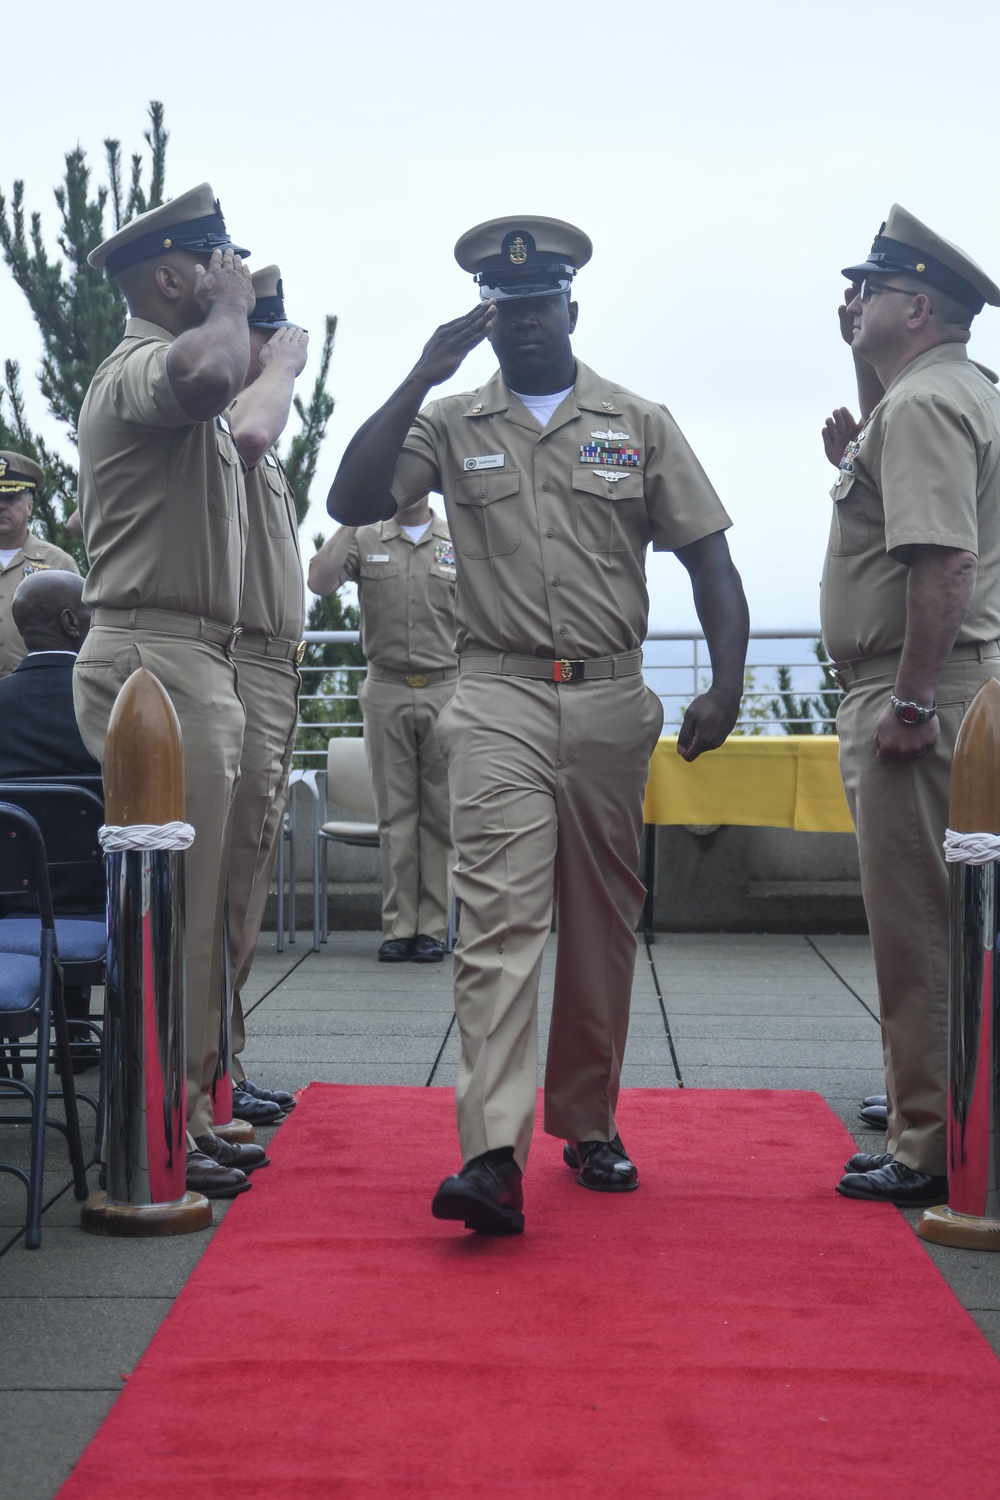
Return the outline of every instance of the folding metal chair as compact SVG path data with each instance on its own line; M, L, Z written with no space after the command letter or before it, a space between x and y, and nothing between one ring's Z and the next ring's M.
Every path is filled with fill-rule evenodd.
M77 1201L83 1201L88 1193L63 994L63 973L59 960L56 927L42 835L35 820L18 807L0 801L0 897L33 898L38 917L18 916L9 923L0 919L0 1028L6 1036L17 1038L38 1033L34 1048L34 1087L17 1078L0 1079L0 1098L22 1098L30 1101L31 1141L29 1170L8 1162L0 1162L0 1170L18 1177L27 1188L25 1245L36 1249L41 1243L41 1222L46 1126L58 1129L66 1135ZM48 1117L50 1046L53 1025L62 1077L66 1123ZM33 951L23 951L24 933L22 922L32 925L38 943ZM25 1123L25 1114L0 1114L2 1124Z

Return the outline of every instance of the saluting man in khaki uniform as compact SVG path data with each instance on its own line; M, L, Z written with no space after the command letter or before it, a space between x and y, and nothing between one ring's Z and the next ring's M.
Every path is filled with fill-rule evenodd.
M951 759L961 719L985 679L1000 678L1000 400L993 377L968 359L971 320L985 304L1000 305L1000 288L962 251L894 204L865 261L842 272L854 284L845 309L859 378L862 425L843 407L826 423L826 452L840 467L822 589L823 634L846 696L838 714L841 771L858 838L862 881L879 991L888 1106L887 1150L853 1156L838 1191L847 1196L917 1207L947 1200L948 879L943 844L947 821Z
M359 693L380 834L383 941L377 954L380 961L440 962L444 958L451 854L447 767L436 736L437 717L455 692L458 670L455 652L455 554L446 523L432 512L425 492L390 520L361 528L341 527L311 560L307 582L314 594L333 592L346 578L358 583L362 645L369 668Z
M222 995L222 919L232 811L245 719L232 658L243 581L246 511L240 461L225 412L242 387L249 363L248 313L254 303L250 281L209 184L205 183L134 220L92 252L88 261L115 276L131 311L122 342L97 370L79 416L80 514L90 568L83 599L94 608L92 627L74 668L74 694L81 733L90 751L103 762L107 726L118 690L140 664L154 673L172 699L183 733L187 818L196 831L185 861L186 939L188 1189L227 1198L252 1186L245 1173L269 1161L260 1146L231 1146L214 1135L211 1091L218 1061Z
M53 569L79 574L79 566L70 554L32 534L29 529L35 496L43 493L45 480L44 470L31 457L0 449L0 677L12 672L26 654L26 648L11 618L11 601L21 579L39 570Z
M296 380L308 360L308 333L286 318L280 267L271 264L252 275L255 305L249 316L251 357L244 389L229 411L234 441L244 462L248 528L244 587L239 619L240 636L235 655L239 692L247 714L234 810L228 881L230 956L233 987L231 1027L234 1116L256 1123L276 1122L295 1105L293 1096L286 1090L270 1090L247 1079L240 1057L246 1041L241 993L252 967L270 885L296 734L304 595L294 494L273 445L287 424Z
M582 1187L629 1192L639 1179L617 1133L615 1118L643 891L636 872L648 760L662 725L662 705L641 679L641 647L647 624L645 549L673 550L690 573L713 664L713 686L690 706L678 742L688 760L722 743L738 716L748 623L744 595L724 537L730 520L667 409L602 378L574 358L570 340L578 316L570 281L593 252L586 234L559 220L525 217L490 221L460 238L455 258L478 279L483 301L473 312L437 329L408 378L349 444L327 504L348 525L385 518L429 488L443 493L457 562L459 685L437 726L449 769L461 931L455 963L455 1005L463 1042L456 1102L464 1168L441 1184L432 1204L434 1214L489 1234L522 1230L522 1181L537 1099L537 983L555 895L558 918L556 980L545 1077L545 1130L568 1141L564 1155ZM482 389L422 405L430 388L453 375L468 352L488 335L501 369Z

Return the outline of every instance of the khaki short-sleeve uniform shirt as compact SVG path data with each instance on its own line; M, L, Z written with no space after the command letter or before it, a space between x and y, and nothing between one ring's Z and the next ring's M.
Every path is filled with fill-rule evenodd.
M648 612L644 562L646 546L671 552L731 525L729 517L668 410L603 379L577 361L575 386L543 430L527 408L508 390L500 371L480 390L435 401L421 411L408 434L395 471L392 493L398 506L429 489L443 493L457 561L457 644L459 652L510 652L553 657L594 658L638 649L645 637Z
M904 642L909 549L916 545L934 545L970 551L980 560L972 604L957 637L957 642L990 641L1000 637L1000 397L992 378L969 359L963 344L949 343L934 348L910 363L895 379L842 459L840 474L832 492L833 516L822 586L822 629L827 648L833 660L855 660L900 651Z
M300 641L304 622L304 588L293 490L273 448L255 468L247 472L244 479L247 505L247 543L244 586L239 622L244 631L296 642Z
M29 532L25 544L5 567L0 567L0 676L7 675L15 668L27 652L11 618L11 604L14 592L24 577L41 570L61 570L79 574L79 568L72 555Z
M363 654L368 662L397 671L456 670L455 628L456 566L448 525L434 514L430 526L414 544L393 519L358 529L347 556L343 576L358 584Z
M196 423L183 411L170 386L166 363L173 335L151 322L130 318L121 344L98 368L84 401L79 424L80 468L80 509L90 567L83 597L93 606L119 609L156 608L200 616L232 628L237 620L242 589L246 512L241 467L227 417Z

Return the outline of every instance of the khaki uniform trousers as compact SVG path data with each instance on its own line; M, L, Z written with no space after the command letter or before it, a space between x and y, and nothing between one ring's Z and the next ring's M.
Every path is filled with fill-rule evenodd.
M218 1062L223 982L222 919L234 789L238 775L245 716L237 691L235 670L223 647L201 639L182 638L140 629L94 626L83 644L74 672L74 698L80 730L87 747L103 764L107 726L118 691L132 672L142 665L157 677L174 703L183 735L187 820L195 827L195 839L185 855L185 883L187 1087L186 1096L188 1130L193 1137L211 1132L213 1123L212 1090Z
M246 1036L241 994L253 964L276 856L296 734L299 674L293 662L251 654L244 640L236 653L238 688L247 716L234 809L228 877L228 901L232 1002L231 1033L233 1082L241 1082L247 1077L239 1059L245 1045Z
M928 755L909 763L882 761L874 754L873 736L895 681L895 669L851 684L838 712L841 774L859 845L862 889L868 919L878 988L888 1109L887 1150L902 1164L920 1172L944 1175L947 1170L948 955L949 876L942 846L947 825L951 761L960 724L978 689L990 676L1000 678L1000 660L949 662L938 684L939 737Z
M465 673L437 728L448 763L456 862L453 887L461 903L461 927L455 958L455 1009L463 1043L455 1098L463 1160L509 1145L523 1171L532 1135L538 1078L537 1000L541 961L556 901L558 934L555 984L544 1084L546 1133L569 1139L609 1139L616 1133L615 1114L627 1035L638 923L645 891L637 876L643 795L651 754L662 726L662 706L640 676L568 684Z
M455 693L457 678L419 688L368 677L360 686L358 696L364 719L365 746L369 762L380 838L383 938L406 938L421 934L443 941L447 934L448 880L452 856L449 812L448 769L437 740L436 725L439 714Z

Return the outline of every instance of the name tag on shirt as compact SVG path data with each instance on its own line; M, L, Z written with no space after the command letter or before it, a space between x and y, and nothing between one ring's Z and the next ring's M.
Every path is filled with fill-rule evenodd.
M505 454L494 454L469 457L464 460L463 465L465 471L485 470L499 468L505 466Z
M388 562L391 560L389 554L368 554L364 560L368 563L373 563Z

